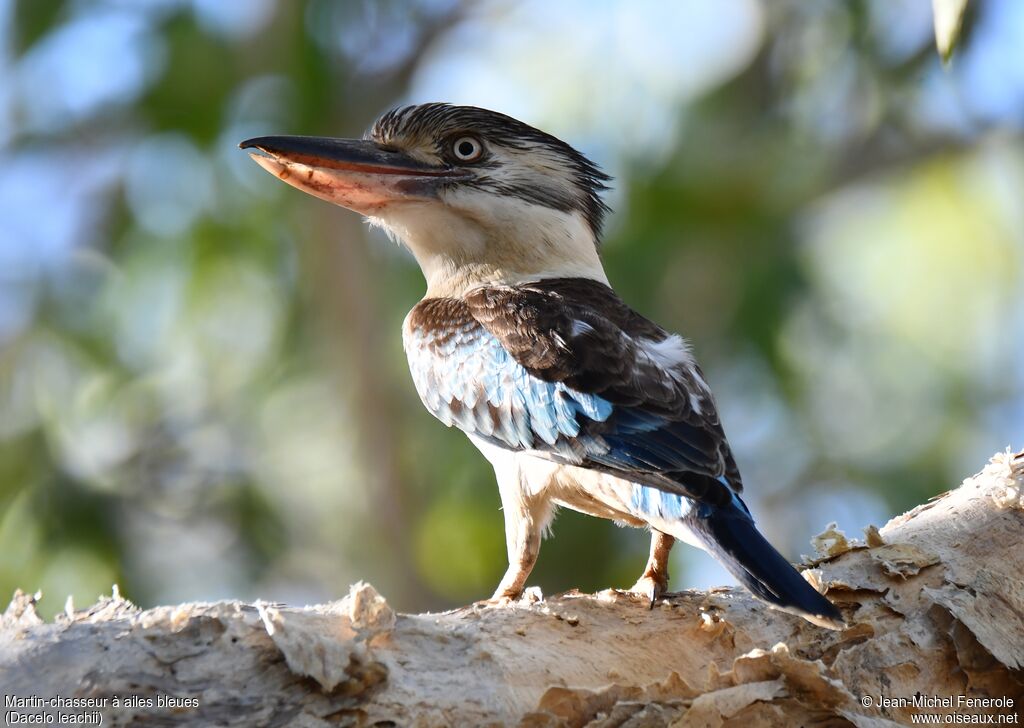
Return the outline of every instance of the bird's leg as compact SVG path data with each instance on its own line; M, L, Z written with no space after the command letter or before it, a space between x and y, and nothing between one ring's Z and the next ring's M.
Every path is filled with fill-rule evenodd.
M506 542L509 566L488 604L502 604L519 599L539 555L542 533L552 514L552 507L548 498L538 495L531 496L524 492L517 472L509 473L499 473L498 480L505 520Z
M655 601L667 591L669 581L668 560L675 538L659 531L651 529L652 536L649 559L642 575L630 591L645 596L649 601L649 608L653 608Z
M519 599L523 592L527 580L536 562L539 552L542 532L532 523L532 519L512 519L506 513L506 539L509 563L509 567L490 600L493 603L502 603Z

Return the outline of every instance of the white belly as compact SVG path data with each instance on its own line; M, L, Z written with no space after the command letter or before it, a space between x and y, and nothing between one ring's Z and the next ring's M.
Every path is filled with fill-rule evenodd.
M655 512L644 513L633 506L635 490L638 484L613 475L582 467L553 462L541 453L513 451L494 445L475 436L469 435L474 444L492 464L501 488L517 488L529 499L540 499L590 515L637 527L649 526L699 548L704 547L680 519L665 517ZM660 498L662 492L650 487L652 500Z

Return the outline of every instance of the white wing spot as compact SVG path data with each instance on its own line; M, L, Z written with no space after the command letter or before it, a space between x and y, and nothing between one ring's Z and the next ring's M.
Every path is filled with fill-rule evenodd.
M642 351L657 365L671 372L681 369L693 369L694 361L688 345L679 335L674 334L661 341L645 340L639 342Z
M685 371L704 393L709 391L706 383L697 370L695 362L687 342L680 335L673 334L661 341L644 340L640 342L640 350L654 363L675 379L680 382ZM701 392L689 392L690 407L698 414L702 414L702 402L703 398Z

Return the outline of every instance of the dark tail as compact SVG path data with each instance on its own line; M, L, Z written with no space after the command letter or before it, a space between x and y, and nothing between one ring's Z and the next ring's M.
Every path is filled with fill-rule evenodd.
M689 524L694 534L700 538L708 551L715 557L745 586L754 594L778 608L798 615L820 626L832 629L842 629L844 625L843 617L837 608L809 584L800 574L758 531L750 515L738 505L732 503L722 507L704 506L696 509Z

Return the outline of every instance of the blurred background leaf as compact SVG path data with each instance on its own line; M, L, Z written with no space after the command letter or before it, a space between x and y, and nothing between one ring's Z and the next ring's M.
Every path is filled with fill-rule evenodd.
M658 2L418 1L0 0L0 591L44 589L43 609L52 615L70 592L81 605L118 582L140 604L235 597L310 602L336 598L355 579L369 579L401 609L442 608L487 596L505 569L502 516L491 469L459 432L444 429L421 408L399 342L401 321L425 287L410 257L352 216L280 185L236 149L238 140L265 133L357 136L387 107L412 101L445 100L499 109L568 139L616 176L604 255L612 281L638 310L689 336L716 393L761 526L791 558L831 519L853 532L945 489L1024 433L1024 64L1024 4L1010 0L971 4L954 66L944 71L933 50L932 8L914 0ZM631 585L646 558L646 534L563 512L531 581L550 591ZM714 562L682 546L674 553L673 588L730 582Z
M934 17L934 25L937 49L943 61L948 62L951 58L960 37L967 8L968 0L932 0Z

